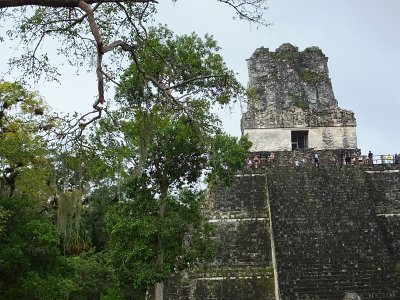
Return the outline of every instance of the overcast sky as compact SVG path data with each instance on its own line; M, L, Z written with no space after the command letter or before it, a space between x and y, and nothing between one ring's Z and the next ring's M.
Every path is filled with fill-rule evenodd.
M310 46L318 46L329 59L328 64L334 93L340 107L354 111L357 121L358 147L365 153L371 150L376 154L384 154L400 152L399 132L400 134L400 0L269 0L266 20L273 25L266 28L258 28L245 22L232 20L233 12L228 7L213 0L179 0L174 4L169 0L160 0L157 22L165 24L178 34L190 33L194 31L200 35L207 33L212 34L222 48L221 52L229 67L239 74L240 81L246 85L248 79L246 59L250 57L256 48L263 46L273 51L283 43L292 43L301 51ZM96 84L94 76L86 74L70 75L62 77L62 85L50 84L38 86L39 91L53 107L59 110L80 111L87 111L88 101L93 100L96 93ZM240 108L236 108L231 114L225 113L223 117L225 130L234 135L240 136ZM0 62L4 67L5 45L0 45Z

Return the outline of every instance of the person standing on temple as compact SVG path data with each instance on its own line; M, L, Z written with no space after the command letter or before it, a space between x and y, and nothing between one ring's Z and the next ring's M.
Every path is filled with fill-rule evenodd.
M370 150L368 154L369 164L371 164L372 166L373 162L373 154Z
M317 152L314 157L315 166L319 166L319 158Z
M351 155L350 157L349 153L346 153L345 159L345 163L346 165L350 165L351 161Z

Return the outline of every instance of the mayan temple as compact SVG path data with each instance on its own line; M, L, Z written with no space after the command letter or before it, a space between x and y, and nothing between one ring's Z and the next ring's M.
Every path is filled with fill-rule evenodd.
M312 148L319 150L332 149L357 149L356 128L356 122L353 112L339 108L337 99L335 99L329 74L327 63L328 59L319 48L313 47L308 48L301 52L295 47L290 44L283 44L275 52L271 52L266 48L258 48L248 60L249 77L250 101L248 108L248 112L243 115L241 126L243 134L247 134L253 143L252 151L289 151L297 149Z
M164 299L225 300L320 300L400 299L400 166L387 164L373 165L363 158L357 148L356 120L353 112L340 107L334 96L328 68L328 59L318 47L309 47L302 51L290 44L284 44L274 51L264 48L256 49L248 60L249 80L248 111L242 115L241 130L253 143L249 159L252 163L245 166L232 187L216 187L210 192L205 209L211 223L215 225L217 251L213 260L188 272L178 273L164 285ZM320 160L315 165L315 154ZM354 159L347 165L347 158Z

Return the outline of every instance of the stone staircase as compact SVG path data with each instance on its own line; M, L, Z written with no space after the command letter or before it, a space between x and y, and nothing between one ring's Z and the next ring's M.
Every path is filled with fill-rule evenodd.
M272 267L271 240L269 233L269 215L266 209L266 182L264 174L257 174L245 173L237 176L237 182L231 187L221 187L214 189L210 196L208 206L210 221L216 227L216 243L217 247L216 256L212 261L205 265L184 275L180 274L166 283L164 290L164 299L172 300L183 299L210 300L275 300L274 276Z
M278 272L277 278L280 298L285 300L298 299L343 299L345 294L350 292L355 293L362 299L400 299L399 284L395 281L394 270L394 263L389 256L382 231L379 226L374 203L369 194L365 180L365 173L362 169L327 167L279 167L268 170L268 181L269 207L271 211L272 230L275 248L275 266Z

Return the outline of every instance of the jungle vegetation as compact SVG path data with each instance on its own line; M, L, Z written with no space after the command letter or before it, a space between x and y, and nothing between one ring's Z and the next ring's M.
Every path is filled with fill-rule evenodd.
M178 37L165 26L147 26L146 21L156 13L157 2L145 0L124 1L28 0L0 0L0 17L12 21L13 27L0 32L1 42L17 38L26 48L22 56L11 58L11 65L23 70L24 80L4 80L0 82L0 299L145 299L162 299L162 283L175 272L199 266L213 257L213 228L207 221L203 209L207 186L231 184L237 171L242 167L251 143L244 137L239 139L224 133L218 118L210 109L215 105L224 106L246 95L246 91L223 61L216 41L210 36L200 37L194 33ZM98 87L98 97L88 114L69 116L53 112L37 92L30 89L26 82L40 78L57 79L58 70L41 50L48 36L59 40L59 51L71 65L89 64L95 56ZM263 24L262 14L266 1L218 0L232 8L241 19ZM111 84L116 85L113 109L105 107L104 89ZM122 59L130 63L128 67L115 63Z

